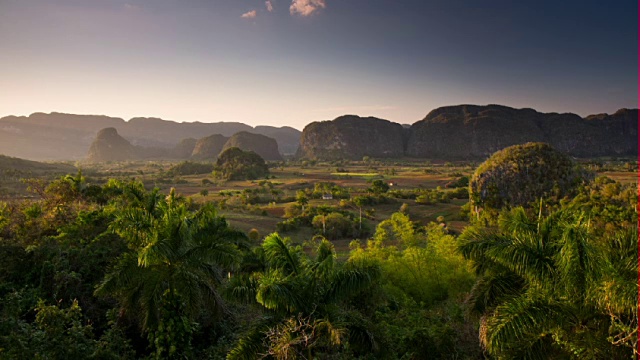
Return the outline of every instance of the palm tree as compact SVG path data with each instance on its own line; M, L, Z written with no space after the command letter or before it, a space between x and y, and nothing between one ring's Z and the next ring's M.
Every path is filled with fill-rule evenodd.
M281 359L290 358L313 358L314 353L325 351L330 352L347 342L356 347L359 343L374 349L376 345L372 335L362 326L358 314L348 309L347 300L370 286L380 274L376 267L361 263L351 263L341 266L336 262L336 254L332 243L323 238L315 243L315 258L307 256L301 246L292 246L289 240L274 233L265 238L263 245L256 252L254 259L262 259L261 269L248 276L239 276L232 280L232 292L238 298L253 300L266 311L265 321L255 326L253 331L245 336L229 354L228 359L252 359L262 355Z
M637 239L637 232L632 232L618 242L625 251L614 251L615 243L597 238L588 220L569 211L558 211L545 218L538 217L537 221L530 220L524 209L518 208L500 217L498 229L473 227L466 229L459 239L459 249L466 258L473 260L478 279L468 299L471 310L481 316L481 339L488 352L497 358L541 359L574 357L595 359L628 356L634 351L617 346L633 338L628 329L619 328L620 344L613 344L608 340L610 329L614 326L611 315L602 309L610 309L620 316L621 324L637 324L637 316L632 305L637 303L637 288L635 267L637 255L630 239ZM597 295L604 292L609 295L607 300ZM617 308L611 304L621 304Z
M130 206L120 209L116 214L111 228L129 242L131 250L123 255L95 291L98 296L112 296L119 300L122 314L126 313L139 319L142 329L152 335L163 328L161 324L172 316L170 309L177 311L179 320L183 322L194 319L206 309L219 313L225 309L217 288L224 278L223 269L232 268L239 258L238 244L245 238L243 234L229 228L224 218L218 216L212 206L205 206L196 212L189 211L185 203L180 201L172 188L170 195L163 199L157 191L147 193L130 190L131 199Z

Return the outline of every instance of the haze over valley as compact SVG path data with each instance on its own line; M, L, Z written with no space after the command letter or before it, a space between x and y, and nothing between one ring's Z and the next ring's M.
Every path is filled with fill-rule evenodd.
M411 157L446 160L457 159L479 159L508 146L534 141L548 142L559 149L578 157L609 156L629 156L637 152L637 109L621 109L613 114L596 114L583 118L574 114L541 113L531 109L515 109L498 105L460 105L435 109L422 120L408 126L372 117L362 118L355 115L345 115L330 121L314 122L305 126L302 132L291 127L251 126L235 122L201 123L176 122L154 118L133 118L129 120L104 116L35 113L27 117L8 116L0 119L0 153L10 156L36 160L65 160L114 161L152 159L169 159L180 160L193 159L213 161L223 149L234 146L256 151L267 160L280 160L282 156L312 159L359 159L364 156L391 158ZM251 133L262 137L247 138ZM274 141L271 145L258 145Z

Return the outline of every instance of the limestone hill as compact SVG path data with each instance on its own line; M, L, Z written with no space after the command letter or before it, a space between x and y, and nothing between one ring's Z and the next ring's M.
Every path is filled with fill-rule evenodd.
M373 117L362 118L354 115L344 115L332 121L313 122L304 128L298 155L305 158L316 159L340 159L344 158L358 160L364 156L379 157L402 157L404 153L403 137L404 131L402 125Z
M634 155L637 151L637 110L623 110L612 116L606 115L584 119L574 114L543 113L530 109L518 109L497 105L479 106L466 105L439 108L432 111L423 120L416 123L411 127L405 155L413 157L444 158L449 159L482 158L509 146L531 142L545 142L557 149L575 156L584 157L615 155Z
M263 135L250 133L243 131L237 133L230 137L223 147L223 151L230 148L235 147L245 151L253 151L265 160L282 160L282 157L278 149L278 145L275 139Z
M532 142L544 142L561 151L577 157L618 156L633 156L637 155L638 109L623 109L611 115L603 114L583 118L575 114L542 113L532 109L517 109L499 105L458 105L438 108L432 111L422 120L415 123L409 128L385 120L352 116L343 116L331 121L313 122L304 129L298 154L301 158L329 160L347 158L360 160L363 156L378 157L407 157L449 160L485 158L497 151L510 146Z
M87 156L87 161L92 162L121 161L136 159L140 157L135 146L131 144L128 140L119 135L115 128L106 128L99 131L95 139L89 149Z
M196 143L192 153L191 157L196 160L206 160L215 161L218 156L222 151L225 144L229 139L229 138L219 134L215 134L210 136L199 139Z

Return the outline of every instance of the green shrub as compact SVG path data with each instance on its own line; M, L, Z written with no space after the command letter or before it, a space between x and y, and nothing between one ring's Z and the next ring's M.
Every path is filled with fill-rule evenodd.
M269 175L269 171L264 159L252 151L244 151L236 147L232 147L222 152L218 157L215 167L214 176L222 178L226 180L254 180L264 178Z

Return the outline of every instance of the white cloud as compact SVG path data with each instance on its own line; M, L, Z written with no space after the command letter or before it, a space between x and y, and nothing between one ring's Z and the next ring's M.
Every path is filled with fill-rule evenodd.
M266 0L265 3L266 8L268 12L272 12L274 9L273 4L271 0Z
M257 11L255 10L251 10L241 15L241 18L250 19L252 19L256 17L257 15Z
M326 8L325 0L292 0L292 3L290 7L290 12L292 16L297 14L303 16L309 16L320 9Z

